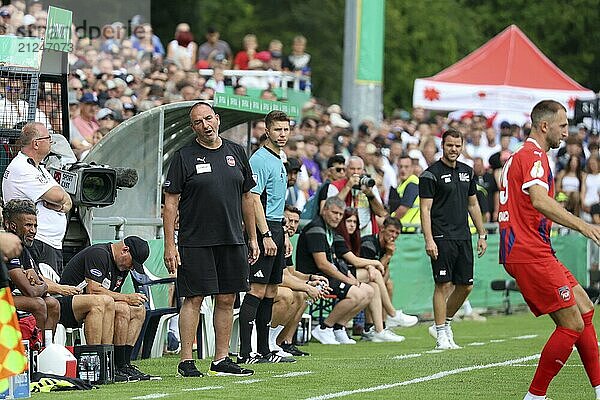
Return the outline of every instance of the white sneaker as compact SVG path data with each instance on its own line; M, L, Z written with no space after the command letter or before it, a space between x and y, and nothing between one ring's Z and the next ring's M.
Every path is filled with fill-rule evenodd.
M432 325L428 327L428 331L430 335L431 336L435 339L437 339L437 333L436 328L434 323L433 325Z
M282 349L277 351L273 350L277 356L284 358L293 358L293 356L292 354L287 352Z
M435 350L447 350L452 349L452 347L448 338L446 331L440 331L438 336L437 337Z
M364 341L372 341L373 333L374 335L375 331L374 327L372 327L368 330L364 330L362 334L361 335L361 340Z
M380 332L374 332L372 336L372 341L375 342L401 342L405 340L405 336L398 335L391 331L386 329L385 329Z
M386 326L390 327L394 327L398 326L403 327L410 327L415 325L418 321L418 317L412 315L404 314L401 310L397 310L395 316L388 316L386 319Z
M450 342L451 349L462 349L462 347L456 344L453 339L453 332L451 326L447 326L446 329L446 335L448 339L449 344Z
M337 342L341 344L356 344L356 341L348 336L345 328L342 329L334 330L333 331L334 335Z
M317 339L320 343L325 344L337 345L340 344L336 339L332 328L321 329L321 326L316 326L311 332L313 337Z

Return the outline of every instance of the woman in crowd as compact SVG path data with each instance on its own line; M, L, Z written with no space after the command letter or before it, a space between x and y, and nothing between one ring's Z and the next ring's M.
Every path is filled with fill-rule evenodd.
M185 71L191 70L196 60L198 45L194 40L194 36L190 31L190 26L186 23L181 23L176 26L175 37L168 45L167 52L167 58L171 60L181 69Z
M585 183L585 175L582 171L580 157L576 156L571 156L565 168L559 172L556 178L556 192L558 193L563 192L568 198L566 209L578 217L581 207L581 196L582 188Z
M584 218L590 222L592 221L590 213L592 205L600 203L600 197L599 193L600 189L600 157L597 153L591 155L587 161L585 177L581 192L582 202L582 209Z
M384 267L378 260L372 260L359 257L355 254L360 254L360 234L358 228L358 211L354 208L346 208L343 218L337 228L337 234L334 240L335 255L338 259L337 266L341 272L355 276L359 281L370 285L374 290L373 299L368 307L374 326L366 332L366 336L373 342L402 342L404 337L396 334L390 330L384 328L384 315L389 316L387 319L388 327L397 326L392 324L397 313L391 302L383 279Z

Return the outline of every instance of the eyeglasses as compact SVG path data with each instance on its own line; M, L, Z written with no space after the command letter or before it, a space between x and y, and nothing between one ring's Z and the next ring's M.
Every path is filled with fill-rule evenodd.
M336 167L334 168L337 173L345 172L346 170L346 168L344 167Z
M52 136L48 135L49 136L41 137L35 139L33 139L37 141L40 140L44 140L48 139L51 143L52 141Z

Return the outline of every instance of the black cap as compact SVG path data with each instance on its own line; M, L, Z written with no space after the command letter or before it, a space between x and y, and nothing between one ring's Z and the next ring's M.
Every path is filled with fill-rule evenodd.
M147 241L137 236L128 236L123 240L124 244L128 247L133 261L133 267L136 272L143 274L145 273L144 269L143 264L148 258L150 253L149 246Z

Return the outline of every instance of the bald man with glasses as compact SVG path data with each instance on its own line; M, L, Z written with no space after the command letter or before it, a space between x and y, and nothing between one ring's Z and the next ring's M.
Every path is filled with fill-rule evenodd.
M4 203L14 199L27 199L35 202L38 215L38 230L31 248L32 257L39 264L48 264L59 276L63 271L62 242L67 228L67 214L73 205L70 196L54 179L41 163L49 153L53 140L47 129L42 123L32 122L23 126L18 142L21 149L8 166L4 174L2 182L2 192Z

